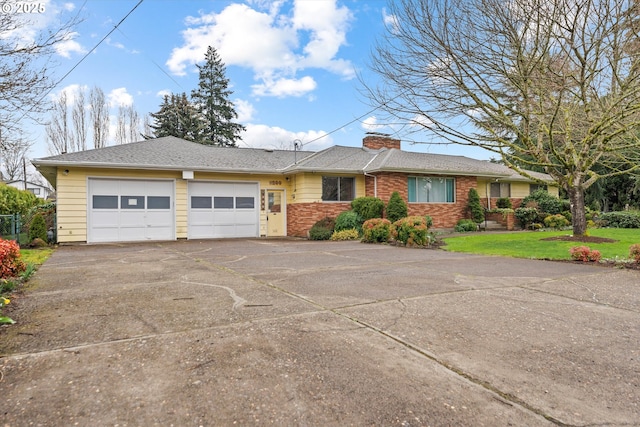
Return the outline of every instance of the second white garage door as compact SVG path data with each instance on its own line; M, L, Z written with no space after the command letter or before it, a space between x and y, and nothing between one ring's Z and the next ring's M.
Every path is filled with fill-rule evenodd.
M200 182L190 182L188 186L189 209L188 222L188 239L206 238L259 237L258 183Z

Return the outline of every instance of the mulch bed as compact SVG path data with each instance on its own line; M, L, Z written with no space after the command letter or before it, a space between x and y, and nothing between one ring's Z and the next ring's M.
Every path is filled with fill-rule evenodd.
M591 236L580 236L566 235L564 236L558 236L545 238L540 240L547 241L566 241L580 243L613 243L617 242L617 240L606 238Z

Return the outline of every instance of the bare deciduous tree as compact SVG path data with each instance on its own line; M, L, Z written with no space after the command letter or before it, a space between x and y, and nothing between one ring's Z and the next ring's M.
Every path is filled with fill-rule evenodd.
M74 100L72 112L72 118L74 133L73 137L74 141L74 151L83 151L87 149L88 127L85 100L85 93L83 88L79 88L74 95Z
M93 148L101 148L107 146L108 142L109 128L109 108L103 91L97 87L93 87L90 92L90 103L91 107L90 114L92 124L93 138Z
M67 99L67 93L62 91L56 100L52 102L51 119L45 126L49 153L53 155L69 152L73 148L73 144L70 144L70 136Z
M38 28L35 24L37 18L35 14L15 13L0 13L0 126L6 133L18 130L21 126L19 121L29 113L40 113L47 106L41 103L43 97L52 88L53 83L50 79L51 72L45 65L50 62L46 59L54 53L56 45L69 39L73 27L79 22L74 18L68 20L57 29L40 31L32 38L32 31L24 31L25 28ZM16 1L2 0L0 4L3 11L14 10Z
M640 72L638 8L634 0L400 0L390 2L389 9L392 23L386 36L376 47L370 67L383 78L380 86L367 88L371 100L382 107L394 118L413 125L443 141L482 147L500 155L507 164L526 176L528 168L542 168L567 191L571 201L574 235L583 235L586 230L584 191L601 178L637 171L640 166Z
M9 181L19 180L24 178L24 160L32 144L21 135L16 136L14 135L3 136L3 143L0 147L0 157L3 167L0 171L0 177Z

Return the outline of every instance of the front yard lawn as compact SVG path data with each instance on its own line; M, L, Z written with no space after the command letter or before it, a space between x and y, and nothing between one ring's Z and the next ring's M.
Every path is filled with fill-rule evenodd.
M597 250L601 252L603 260L625 260L629 258L629 249L631 245L640 243L640 229L624 229L602 228L602 229L588 229L589 236L616 240L613 242L601 243L555 240L544 240L548 239L571 235L571 230L561 231L529 231L502 233L487 233L481 232L443 238L445 244L442 249L454 252L460 252L536 259L571 260L569 249L576 246L587 246L593 250Z

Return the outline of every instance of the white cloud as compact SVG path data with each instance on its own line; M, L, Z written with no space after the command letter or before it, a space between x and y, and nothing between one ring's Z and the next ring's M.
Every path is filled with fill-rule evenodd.
M278 127L274 127L258 124L248 124L245 131L242 135L242 141L238 142L240 147L280 149L292 150L294 142L298 141L303 144L300 150L307 151L317 151L333 145L333 139L329 135L308 144L304 143L317 139L327 134L323 131L316 131L312 130L303 132L294 132Z
M122 87L123 88L117 88L112 90L107 96L108 101L111 108L116 108L120 106L129 106L133 104L133 97L128 93L126 88Z
M347 43L346 36L353 15L347 7L337 7L335 0L313 1L295 0L292 12L283 9L284 2L266 2L262 0L254 0L246 4L231 4L219 13L202 14L197 17L189 17L184 21L188 28L182 32L183 45L174 49L166 63L170 71L180 76L196 70L193 64L202 62L208 45L215 47L225 65L252 68L256 81L256 93L265 96L298 96L316 88L310 77L298 77L296 73L309 68L323 69L346 78L353 78L356 74L350 61L338 57L339 49Z
M168 89L162 89L156 93L156 97L157 96L161 98L163 98L166 96L170 96L172 93L172 91Z
M392 14L388 14L386 9L383 9L383 21L386 27L388 27L391 31L391 32L395 34L398 33L399 27L399 22L397 16Z
M79 91L86 92L88 88L87 86L83 86L76 84L72 84L63 88L54 94L51 94L50 97L52 101L58 100L63 93L66 95L66 105L71 106L75 101L75 96Z
M428 128L430 128L433 124L432 120L427 117L423 115L415 115L411 121L412 124L418 126Z
M58 54L66 58L70 58L73 52L82 54L86 52L86 51L79 42L73 39L78 36L78 32L73 32L68 34L63 41L55 45L55 49Z
M243 123L248 122L252 120L256 111L253 105L248 101L240 99L233 100L235 110L238 115L237 119L235 121L239 123Z
M362 121L361 127L366 131L377 131L380 129L388 127L387 125L379 124L376 116L370 116L368 117Z
M279 97L294 96L298 97L314 90L317 86L315 80L309 76L306 76L300 79L287 79L283 78L275 81L269 80L265 80L264 83L256 85L252 85L254 95L263 96L274 96Z

